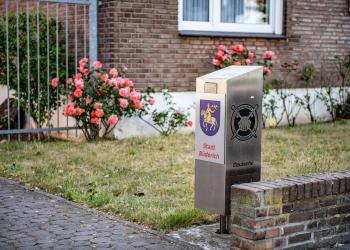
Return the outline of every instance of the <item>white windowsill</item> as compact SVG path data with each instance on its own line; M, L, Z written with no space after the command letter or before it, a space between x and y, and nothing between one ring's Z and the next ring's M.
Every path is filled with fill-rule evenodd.
M251 32L253 33L241 32L230 32L212 31L208 31L188 30L179 30L178 33L181 36L198 36L219 37L227 37L248 38L259 38L280 39L287 39L287 36L283 34L282 35L269 33L257 33Z

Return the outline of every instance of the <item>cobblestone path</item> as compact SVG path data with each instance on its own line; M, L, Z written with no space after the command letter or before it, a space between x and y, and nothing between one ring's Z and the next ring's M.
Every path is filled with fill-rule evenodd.
M0 249L85 249L133 249L137 248L142 249L191 249L190 246L157 232L152 231L131 223L113 218L105 214L65 200L62 198L35 191L31 191L14 182L0 178Z

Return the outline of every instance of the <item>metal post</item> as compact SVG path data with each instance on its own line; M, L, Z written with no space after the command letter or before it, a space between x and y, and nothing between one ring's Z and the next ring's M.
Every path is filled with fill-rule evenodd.
M27 128L30 128L31 110L31 106L30 108L31 102L31 98L30 93L31 93L30 89L31 85L31 81L30 62L30 26L29 21L30 23L29 14L29 4L27 0L26 5L26 19L27 21L26 25L27 31L27 88L28 98L27 103L28 107L27 120ZM29 132L28 134L28 138L30 141L31 137L31 135Z
M86 38L87 40L86 35L86 5L84 5L83 8L83 24L84 36L83 40L84 38L84 59L86 56Z
M77 74L77 70L78 54L77 55L78 45L77 41L78 39L77 31L78 27L77 20L77 5L75 5L74 8L74 41L75 39L74 46L74 51L75 63L74 61L75 69L75 74Z
M21 116L20 112L21 110L20 97L21 99L20 92L20 55L19 50L20 52L19 45L19 6L19 2L20 1L16 0L16 38L17 44L16 42L17 50L17 124L18 122L17 126L19 130L21 127ZM21 138L19 134L18 135L18 140L20 141Z
M92 66L93 62L97 60L98 56L98 51L97 47L98 43L97 36L98 38L98 0L90 0L89 11L89 56L90 66Z
M75 26L74 24L75 28L74 32L75 34L75 65L74 63L75 67L75 74L77 74L77 65L78 59L77 54L78 46L77 39L78 41L77 35L78 37L77 32L78 27L77 20L77 5L75 5L74 8L74 20ZM76 138L78 135L78 130L76 129ZM76 120L76 127L77 127L78 124ZM67 133L67 137L68 139L68 135Z
M218 231L219 234L229 234L230 232L230 216L224 216L220 215L220 227Z
M10 93L9 74L10 74L9 69L9 32L8 28L9 24L9 5L8 0L6 0L6 67L7 75L6 73L7 91L7 112L8 118L7 116L8 121L7 128L8 137L8 141L10 141L10 129L11 131L10 122Z
M56 4L56 77L59 77L59 17L58 19L59 13L59 4ZM60 121L59 100L59 92L57 88L56 91L56 97L57 115L57 127L60 127ZM60 134L60 131L58 131L58 134Z
M50 108L50 40L49 27L50 29L49 23L50 19L49 14L49 5L47 1L46 6L46 15L47 33L47 84L48 102L48 127L50 128L51 119ZM51 133L51 131L49 131L48 134L48 139L50 139Z
M41 126L40 115L40 78L41 74L40 69L40 24L39 20L40 10L40 1L37 1L37 11L36 15L37 33L37 82L38 91L37 92L38 96L37 100L38 118L38 122L37 126L40 130ZM40 132L38 132L38 141L40 138Z
M68 40L69 32L69 7L67 3L66 6L66 31L65 29L66 35L65 33L66 41L66 79L70 78L69 77L69 66L68 68L69 60L69 38ZM68 84L66 81L66 104L68 104ZM69 123L68 119L68 115L66 118L66 126L68 127ZM67 139L68 138L68 134L69 132L67 128L66 135Z

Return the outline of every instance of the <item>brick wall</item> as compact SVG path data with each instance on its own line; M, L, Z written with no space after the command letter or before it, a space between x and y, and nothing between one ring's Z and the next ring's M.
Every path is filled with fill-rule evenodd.
M232 249L270 249L274 248L291 249L307 249L331 246L337 243L350 243L350 170L331 173L319 174L288 178L266 182L249 183L232 186L231 199L231 210L232 218L231 233L233 238Z
M137 82L139 87L151 86L159 89L166 83L172 90L183 91L194 91L195 77L213 71L210 58L216 46L222 43L228 45L235 43L243 43L251 49L257 50L260 55L266 50L275 50L275 65L273 70L276 77L281 73L280 65L285 62L299 58L301 64L314 63L320 70L322 57L326 60L326 67L334 72L331 61L335 55L340 55L346 52L350 47L350 16L348 6L348 0L335 0L331 1L323 0L316 1L286 0L285 19L286 39L274 39L203 37L179 36L177 31L178 9L178 0L103 0L99 10L99 39L100 59L110 66L117 64L124 64L130 68L130 77ZM301 86L296 75L291 77L292 87Z
M335 70L332 61L336 55L343 55L350 47L350 17L348 5L348 0L321 1L285 0L285 24L286 39L238 38L179 36L177 31L178 17L178 0L102 0L99 9L99 58L109 67L119 64L126 65L130 70L129 76L138 83L138 87L152 86L158 89L162 88L165 84L173 90L180 91L193 91L195 87L195 78L212 71L211 57L217 45L222 44L230 45L234 43L241 43L261 54L266 50L275 50L274 67L274 77L279 77L282 71L280 65L291 60L300 60L300 64L314 63L319 71L323 58L325 67L335 74ZM78 11L79 58L82 56L82 8L79 4ZM71 5L70 12L70 46L73 50L73 15L74 11ZM291 87L298 87L302 86L296 75L290 77ZM61 12L60 19L64 18L65 12L65 5L61 4L59 7ZM50 4L50 14L54 16L55 4ZM15 2L10 1L10 9L14 10ZM20 1L20 9L23 9L25 1ZM45 10L47 4L41 3L41 9ZM0 6L4 10L4 1ZM36 7L32 3L31 8ZM0 16L4 13L0 10Z

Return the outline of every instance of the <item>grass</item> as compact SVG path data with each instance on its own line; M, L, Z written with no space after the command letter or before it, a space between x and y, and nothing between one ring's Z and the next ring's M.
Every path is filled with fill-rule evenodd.
M168 137L136 138L118 141L76 142L55 141L51 142L13 142L0 145L0 175L8 178L12 178L39 188L45 191L63 196L70 200L87 204L112 213L117 216L161 230L168 231L181 227L215 221L216 216L204 212L193 207L194 160L193 156L194 146L194 134L188 135L177 135ZM311 172L319 172L350 168L350 121L342 121L335 123L301 126L293 128L267 129L263 131L263 154L262 179L268 179L305 174Z

